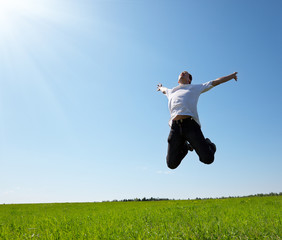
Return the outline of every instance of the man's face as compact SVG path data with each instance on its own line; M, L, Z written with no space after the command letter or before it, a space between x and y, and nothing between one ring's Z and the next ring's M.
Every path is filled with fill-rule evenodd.
M187 71L183 71L179 76L178 83L185 84L191 84L191 80L189 76L189 73Z

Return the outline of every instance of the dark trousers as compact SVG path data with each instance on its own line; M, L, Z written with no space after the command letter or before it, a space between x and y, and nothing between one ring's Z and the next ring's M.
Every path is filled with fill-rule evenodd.
M167 159L167 164L169 168L174 169L178 167L182 160L188 152L188 145L187 141L189 142L198 155L200 161L206 164L211 164L214 160L214 155L215 151L213 147L208 143L204 137L200 127L196 121L189 117L183 120L173 121L168 139L168 151L166 161Z

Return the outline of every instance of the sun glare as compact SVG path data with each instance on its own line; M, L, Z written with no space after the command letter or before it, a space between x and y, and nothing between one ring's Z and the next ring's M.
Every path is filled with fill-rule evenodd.
M35 45L44 45L42 41L40 28L38 25L42 19L48 19L53 15L49 13L52 8L53 0L39 0L41 1L33 0L0 0L0 57L1 55L0 61L8 75L11 75L11 69L15 69L15 66L18 62L25 63L31 60L30 48Z
M35 58L43 58L43 56L47 59L53 55L57 55L56 47L63 41L60 39L64 38L64 31L58 31L65 28L68 29L73 29L79 18L76 12L76 8L66 0L0 0L0 65L7 65L4 70L12 72L8 69L14 69L16 64L21 66L25 63L33 61L33 65L38 65Z
M44 59L44 62L52 58L52 63L59 61L58 52L58 47L61 43L66 48L71 46L66 44L68 37L62 29L74 29L74 25L79 23L80 18L74 4L69 3L69 1L65 0L0 0L0 64L6 75L14 79L20 79L13 76L20 73L20 69L26 71L28 65L30 69L36 69L37 72L42 65L38 64L38 59ZM17 72L13 70L17 68Z
M19 30L19 24L21 23L22 19L23 16L27 16L31 11L34 11L34 7L33 2L32 0L0 0L0 37L2 40L5 39L9 39L13 34Z
M2 10L16 9L22 6L24 6L25 1L15 0L0 0L1 11Z
M10 40L11 37L20 36L25 33L25 28L22 26L30 25L32 29L38 27L38 22L61 24L67 24L68 20L74 18L72 11L75 8L72 8L72 4L70 4L66 1L46 0L0 0L0 42L4 40Z

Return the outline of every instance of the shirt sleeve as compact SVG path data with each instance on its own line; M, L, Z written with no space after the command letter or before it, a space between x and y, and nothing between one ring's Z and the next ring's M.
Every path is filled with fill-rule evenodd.
M169 98L172 91L172 89L170 89L166 88L165 91L166 91L165 96L166 94L167 98Z
M213 81L210 81L202 84L202 89L201 93L207 92L208 91L214 87L212 84Z

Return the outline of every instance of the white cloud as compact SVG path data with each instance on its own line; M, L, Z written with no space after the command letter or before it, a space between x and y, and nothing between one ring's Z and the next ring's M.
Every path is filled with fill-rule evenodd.
M165 171L159 170L155 173L159 174L163 174L168 175L169 174L173 174L173 171Z

